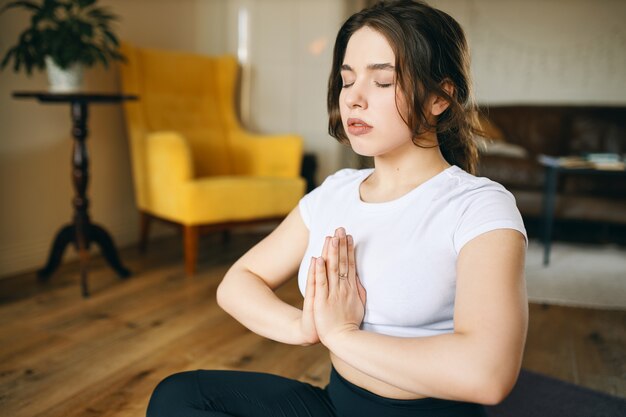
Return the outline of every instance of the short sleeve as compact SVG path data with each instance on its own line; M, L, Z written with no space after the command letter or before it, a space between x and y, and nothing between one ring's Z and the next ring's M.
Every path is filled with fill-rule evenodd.
M464 206L454 234L454 248L457 254L461 251L462 247L469 241L482 234L493 230L502 229L511 229L516 230L522 233L528 246L528 240L522 217L516 205L515 199L513 195L503 187L494 183L497 187L487 187L483 189L476 190L467 198L467 202Z
M312 215L315 211L315 208L317 204L318 197L321 191L321 186L311 191L301 198L298 204L299 209L301 217L306 227L310 230Z
M311 225L314 221L313 217L315 213L320 213L319 209L321 206L323 196L330 197L335 193L337 188L341 183L344 180L352 178L359 171L349 168L344 168L330 175L324 180L322 184L301 198L298 205L301 216L305 225L310 231Z

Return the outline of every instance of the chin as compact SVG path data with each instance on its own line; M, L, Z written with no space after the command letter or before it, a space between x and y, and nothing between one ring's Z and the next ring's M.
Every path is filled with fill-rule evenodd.
M378 155L379 153L374 151L370 149L366 149L365 147L359 147L351 146L352 151L356 154L360 156L367 157L374 157Z
M365 143L357 138L357 139L348 136L350 146L353 152L360 156L367 157L374 157L380 154L380 149L374 148L376 147L370 146L374 143Z
M359 145L355 145L351 143L351 148L353 152L360 156L367 157L375 157L380 156L385 154L389 150Z

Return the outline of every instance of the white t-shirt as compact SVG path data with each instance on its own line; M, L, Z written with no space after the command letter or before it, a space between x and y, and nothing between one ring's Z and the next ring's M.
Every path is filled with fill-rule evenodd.
M362 330L403 337L427 336L454 332L453 318L456 287L456 265L459 252L466 243L481 234L496 229L516 229L526 237L524 225L513 196L503 186L486 178L476 177L454 165L397 199L381 203L368 203L361 200L359 189L362 183L374 170L343 169L328 177L320 186L303 197L299 203L300 214L309 230L309 243L298 273L299 286L303 295L311 256L321 256L325 236L333 236L336 228L343 227L354 238L357 272L367 292L366 310Z

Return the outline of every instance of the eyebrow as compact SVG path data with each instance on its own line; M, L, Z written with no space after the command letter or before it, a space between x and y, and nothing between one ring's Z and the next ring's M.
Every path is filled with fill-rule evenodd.
M373 64L369 64L365 67L369 70L388 70L392 71L395 70L395 67L389 63L375 63ZM354 70L349 65L345 64L341 65L341 71L347 71L354 72Z

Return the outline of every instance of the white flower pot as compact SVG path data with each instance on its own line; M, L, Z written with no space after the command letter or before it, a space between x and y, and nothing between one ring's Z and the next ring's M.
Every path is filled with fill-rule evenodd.
M79 63L72 64L69 68L63 69L58 66L50 56L46 56L45 59L49 82L49 91L52 92L63 93L76 92L81 90L83 79L83 65Z

